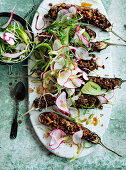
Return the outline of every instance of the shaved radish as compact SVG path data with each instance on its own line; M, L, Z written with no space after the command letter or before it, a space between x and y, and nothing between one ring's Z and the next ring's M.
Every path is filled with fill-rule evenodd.
M58 14L56 21L59 21L60 22L62 17L66 14L69 13L70 13L67 9L63 9L59 11Z
M89 43L87 38L82 34L80 37L80 39L82 43L83 44L89 48L90 47L90 43Z
M97 65L100 67L104 66L103 65L103 60L100 58L96 58L96 60L95 60Z
M75 14L76 17L77 12L77 8L75 6L71 6L69 9L69 12L73 14Z
M4 40L9 41L12 37L12 39L16 39L16 36L15 38L14 34L7 32L5 32L4 35Z
M106 104L110 101L108 101L106 97L105 99L105 96L100 95L96 97L99 99L99 100L101 104Z
M77 78L71 78L72 83L78 88L79 86L80 88L83 82L81 79Z
M69 78L64 85L65 88L69 89L73 89L77 88Z
M72 18L72 14L69 12L67 13L66 14L62 16L61 21L61 23L66 22L64 21L68 22L66 21Z
M44 73L43 71L40 75L40 79L42 80L43 79L43 75Z
M80 31L80 26L79 24L76 28L76 32Z
M53 50L56 51L62 47L62 45L61 41L58 39L57 38L54 42L53 46Z
M77 75L78 73L82 73L83 72L77 65L76 68L74 70L73 69L71 75L74 76L72 75Z
M75 144L80 145L81 145L81 141L83 134L83 130L81 130L73 134L72 139Z
M18 51L23 50L26 48L26 44L22 43L20 43L20 45L19 43L15 49Z
M83 79L88 81L89 79L87 73L83 71L82 75L83 73Z
M65 62L64 57L59 57L61 58L57 59L54 65L54 70L59 70L63 69L64 65L65 67Z
M66 90L68 94L68 96L71 96L75 93L75 89L66 89Z
M51 140L49 145L49 147L50 145L52 150L57 149L64 140L64 138L66 135L66 133L59 129L57 129L53 130L50 134Z
M45 26L45 22L43 16L40 16L38 13L36 20L35 29L38 30L42 30L44 27Z
M86 60L89 59L88 56L88 51L83 47L78 47L75 52L75 55L77 59L82 59Z
M13 16L13 15L15 8L16 7L14 7L11 13L11 15L9 19L6 24L4 24L1 28L3 29L7 27L8 27L8 24L9 26L12 20Z
M50 69L49 71L43 72L43 74L41 75L43 75L42 79L43 79L42 85L44 89L47 89L50 81L51 71Z
M76 51L77 47L69 46L70 50L72 50Z
M2 38L3 40L4 36L4 32L0 32L0 38Z
M63 92L57 97L56 102L56 106L61 110L64 112L69 114L69 110L67 106L66 94L67 93Z
M60 86L63 86L64 85L71 74L71 71L70 70L66 70L60 73L59 71L58 75L57 82Z
M26 52L26 50L23 50L23 51L11 54L10 53L6 53L0 54L4 57L11 58L16 58L20 56Z

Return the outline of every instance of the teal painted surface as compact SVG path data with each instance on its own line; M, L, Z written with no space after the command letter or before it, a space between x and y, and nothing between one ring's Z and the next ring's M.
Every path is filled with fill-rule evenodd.
M121 158L109 152L103 148L99 146L98 150L87 156L71 162L67 159L60 158L56 156L49 153L40 142L35 133L32 127L28 116L24 118L23 124L19 125L18 134L17 138L14 140L10 140L9 136L11 125L13 115L15 111L15 104L14 99L10 97L10 92L15 85L20 79L9 79L8 72L8 66L0 65L0 170L28 170L26 169L35 170L52 170L50 169L59 170L90 170L94 169L98 170L115 169L126 169L126 164L125 155ZM118 94L114 97L116 97L115 106L114 104L111 117L115 119L110 120L109 126L104 135L103 140L106 145L115 150L120 154L124 155L126 151L126 143L125 139L126 123L126 84L123 84L121 89L118 89ZM111 21L114 25L114 29L121 35L126 38L126 29L122 26L126 23L125 19L126 13L126 0L102 0ZM120 77L123 79L126 79L126 48L122 47L112 47L113 69L115 73L115 76ZM26 13L33 5L32 0L22 1L17 0L13 1L7 0L0 0L0 12L5 11L11 11L12 7L16 6L15 12L23 17ZM22 64L18 64L13 66L13 76L23 75L27 75L27 69L24 65L28 62L23 62ZM20 104L20 113L24 113L27 109L27 103L28 105L27 98L22 102ZM25 84L27 87L27 79L21 79ZM38 6L41 0L35 0L36 3ZM31 21L32 17L27 18ZM12 85L8 85L11 81ZM115 39L113 35L112 40ZM33 12L32 16L35 14Z

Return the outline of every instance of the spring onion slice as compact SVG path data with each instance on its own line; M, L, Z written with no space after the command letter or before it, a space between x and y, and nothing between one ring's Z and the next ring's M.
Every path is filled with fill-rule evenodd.
M100 86L98 84L91 81L89 81L82 87L81 92L84 94L97 95L101 95L105 93L106 91L107 90L102 90Z

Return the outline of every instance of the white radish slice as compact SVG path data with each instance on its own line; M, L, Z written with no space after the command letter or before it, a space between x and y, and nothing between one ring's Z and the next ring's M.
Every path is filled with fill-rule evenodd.
M76 17L77 12L77 8L75 6L71 6L69 9L69 12L73 14L75 14Z
M88 77L87 73L83 71L82 75L83 73L83 79L85 80L89 80Z
M77 59L82 59L86 60L89 59L88 55L88 51L83 47L78 47L75 52L75 55Z
M99 100L101 104L107 104L109 102L108 99L105 98L105 96L102 96L100 95L96 97L99 99Z
M68 22L66 21L72 18L72 14L71 13L67 13L64 15L63 16L61 19L61 23L66 22L64 21Z
M60 57L62 58L57 59L54 65L54 70L60 70L64 67L66 63L65 62L64 57Z
M59 39L55 39L53 46L53 50L56 51L62 47L62 44L60 40Z
M65 88L69 89L73 89L77 88L69 78L66 83L64 85Z
M54 130L50 133L51 139L49 146L51 146L52 151L53 150L58 148L63 141L64 140L64 136L66 136L66 133L59 129L56 129Z
M11 15L9 19L6 24L4 24L1 28L3 29L7 27L11 22L13 17L13 12L14 14L15 7L14 7L11 13Z
M83 72L77 65L76 69L72 70L72 71L71 75L74 76L72 75L77 75L77 73L82 73Z
M80 31L80 27L79 24L76 28L76 32Z
M56 102L56 106L61 110L64 112L69 114L69 110L67 105L66 94L67 93L63 92L57 97Z
M12 39L8 40L5 41L8 43L8 44L13 46L15 43L16 42Z
M57 82L60 86L63 86L64 85L71 74L71 71L70 70L66 70L60 73L59 71L58 75Z
M4 57L11 58L16 58L20 56L26 52L26 50L23 50L23 51L11 54L10 53L6 53L0 54Z
M66 89L68 96L72 96L75 92L75 89Z
M77 88L81 86L83 82L81 79L77 78L71 78L72 83L77 87Z
M82 34L81 36L80 34L80 39L82 43L83 44L87 47L89 48L90 47L90 43L89 43L87 38Z
M75 144L80 145L81 144L81 140L83 135L83 130L81 130L73 134L72 139Z
M44 17L38 14L36 20L35 28L36 30L40 30L44 28L45 24L45 22L43 18Z
M62 17L66 14L70 12L66 9L63 9L59 11L58 14L56 21L59 21L60 22Z
M19 43L15 49L18 51L23 50L26 48L26 44L22 43L20 43L20 45Z
M71 42L74 43L79 43L81 41L79 36L78 32L75 32L75 34Z
M9 41L12 37L12 39L16 39L16 36L15 38L14 34L7 32L5 32L4 35L4 40Z
M96 58L96 60L95 60L97 65L100 67L104 66L103 65L103 60L100 58Z

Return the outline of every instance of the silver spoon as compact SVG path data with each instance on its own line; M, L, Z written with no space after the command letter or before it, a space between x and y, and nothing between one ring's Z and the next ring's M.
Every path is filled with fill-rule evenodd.
M17 83L14 89L14 93L16 106L16 113L13 119L12 125L11 128L10 137L11 139L15 139L17 135L18 124L17 119L19 108L19 102L23 100L24 100L25 96L25 86L24 85L21 81Z

